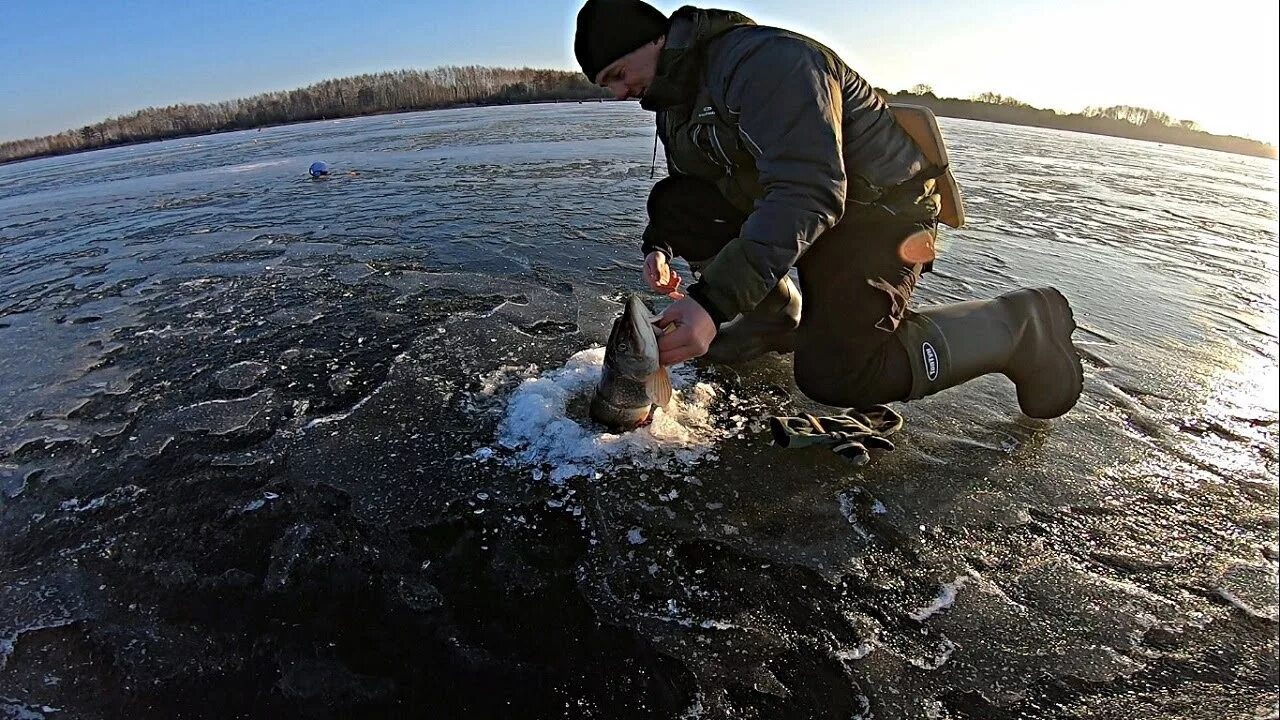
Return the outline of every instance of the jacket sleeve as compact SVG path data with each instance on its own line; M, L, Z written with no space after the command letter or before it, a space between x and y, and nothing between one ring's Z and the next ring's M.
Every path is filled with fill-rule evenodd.
M738 237L729 243L702 272L702 279L689 292L718 322L755 307L821 234L839 221L844 211L846 180L842 151L842 87L823 51L797 39L779 38L748 50L730 75L726 95L728 110L737 122L741 141L754 158L763 195L745 221Z

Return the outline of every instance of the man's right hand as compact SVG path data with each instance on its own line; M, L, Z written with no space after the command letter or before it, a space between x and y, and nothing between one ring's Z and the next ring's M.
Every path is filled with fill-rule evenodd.
M675 301L681 299L685 296L677 290L683 281L679 275L669 266L666 254L661 251L653 251L646 255L644 276L651 290L666 295Z

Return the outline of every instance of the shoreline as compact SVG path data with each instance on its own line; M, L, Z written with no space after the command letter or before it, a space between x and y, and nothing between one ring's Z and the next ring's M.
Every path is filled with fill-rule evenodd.
M885 98L890 102L922 105L930 108L937 117L967 120L1020 127L1032 127L1184 147L1189 147L1249 157L1277 160L1277 148L1257 140L1235 136L1202 133L1206 142L1195 142L1198 138L1153 137L1150 133L1142 133L1139 126L1135 126L1136 133L1109 132L1105 130L1064 126L1070 123L1027 122L1009 118L978 117L985 114L994 114L980 104L969 101L958 101L978 106L975 112L950 112L921 96L894 93ZM288 122L265 123L251 127L178 134L148 139L108 143L96 147L57 152L50 152L13 159L0 159L0 167L42 159L69 156L103 150L149 144L163 141L202 137L327 121L470 108L483 108L548 104L626 102L607 98L566 98L538 100L499 102L464 102L428 108L376 111ZM1237 144L1243 146L1236 148L1221 147L1226 144ZM957 102L945 98L942 102ZM1065 119L1073 116L1056 115Z
M106 150L150 144L174 140L207 137L240 132L249 132L266 129L358 118L460 109L556 104L616 102L607 98L588 98L584 99L553 99L532 101L494 102L485 103L467 102L429 108L377 111L363 113L285 122L266 123L252 127L187 133L149 139L115 142L95 147L59 152L52 152L15 159L0 159L0 167L36 160L70 156Z
M1214 147L1204 144L1180 142L1170 139L1143 137L1136 135L1121 134L1083 128L1074 128L1048 124L1039 124L971 117L964 115L935 113L936 117L1018 127L1027 127L1079 134L1137 141L1169 146L1184 147L1246 157L1253 157L1266 160L1280 161L1279 149L1269 146L1263 146L1270 149L1269 153L1264 149L1258 152L1251 152ZM1233 136L1210 135L1210 137L1228 139L1237 137ZM1247 139L1242 139L1249 142L1261 143Z

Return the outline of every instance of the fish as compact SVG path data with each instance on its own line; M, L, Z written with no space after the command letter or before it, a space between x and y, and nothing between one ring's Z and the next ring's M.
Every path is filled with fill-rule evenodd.
M613 431L630 431L643 425L650 419L654 406L666 408L671 401L672 391L669 370L660 365L655 318L638 294L630 294L622 312L614 321L605 350L600 379L595 387L590 405L590 417Z

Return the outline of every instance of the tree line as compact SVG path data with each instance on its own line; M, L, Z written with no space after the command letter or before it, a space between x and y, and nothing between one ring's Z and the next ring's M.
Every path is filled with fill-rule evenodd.
M0 163L126 144L324 119L450 107L547 101L601 99L610 95L577 72L526 68L517 69L474 66L449 66L426 70L404 70L327 80L295 90L272 92L224 102L153 107L54 135L0 143ZM1276 159L1276 147L1251 139L1206 133L1192 121L1176 120L1161 111L1132 106L1091 107L1080 113L1066 114L1039 108L991 91L966 99L937 97L928 84L895 93L876 88L887 100L925 105L941 116L1062 129L1199 147Z
M937 97L929 85L920 84L895 94L877 87L878 92L889 101L925 105L941 116L1060 129L1203 148L1275 159L1278 150L1272 145L1252 139L1235 136L1215 135L1202 130L1195 121L1174 119L1166 113L1154 109L1125 105L1086 108L1083 112L1067 114L1050 109L1037 108L1011 97L992 92L985 92L967 99Z
M118 145L308 121L382 113L433 109L472 104L505 104L540 101L597 99L609 96L607 91L590 83L581 73L527 68L518 69L471 66L449 66L426 70L404 70L326 80L300 89L265 93L246 98L213 103L171 105L158 108L152 107L54 135L0 143L0 162L63 154Z

